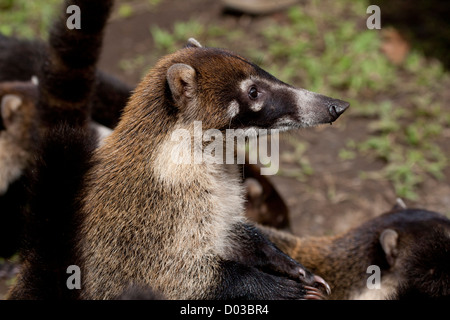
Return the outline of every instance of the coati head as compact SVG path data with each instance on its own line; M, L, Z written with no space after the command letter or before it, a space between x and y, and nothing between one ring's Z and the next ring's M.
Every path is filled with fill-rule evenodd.
M391 298L396 299L448 299L450 295L450 220L439 214L425 210L403 209L394 206L394 210L386 215L386 220L391 220L392 224L381 232L379 240L389 266L389 271L397 275L401 282Z
M244 129L255 128L287 130L294 128L308 127L335 121L349 106L347 102L331 98L302 89L295 88L279 80L270 74L244 58L229 51L221 49L201 47L197 41L190 39L186 48L180 50L162 59L155 68L156 72L149 74L143 84L154 84L165 78L164 88L156 86L155 88L142 87L136 91L151 93L164 92L166 101L163 105L170 106L166 112L186 124L195 120L202 121L203 129Z

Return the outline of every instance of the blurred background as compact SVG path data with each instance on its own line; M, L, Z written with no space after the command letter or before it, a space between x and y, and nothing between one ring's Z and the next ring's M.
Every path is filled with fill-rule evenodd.
M293 85L351 102L351 108L333 124L287 134L282 137L280 172L270 177L290 209L292 231L299 235L328 235L344 231L391 208L399 196L410 207L420 207L440 212L450 217L450 70L450 13L448 1L389 1L311 0L295 1L287 7L265 12L244 11L223 1L199 0L116 0L115 9L107 29L99 68L134 86L162 55L183 47L188 37L194 37L205 46L226 48L245 56L283 81ZM0 0L0 33L28 38L45 38L53 14L58 8L59 0ZM366 28L367 6L377 4L381 10L381 30ZM259 10L268 1L260 0Z

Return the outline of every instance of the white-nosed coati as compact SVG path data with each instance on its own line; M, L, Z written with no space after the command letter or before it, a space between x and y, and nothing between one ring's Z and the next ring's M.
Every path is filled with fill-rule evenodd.
M73 1L82 6L81 12L92 12L96 21L85 20L80 34L56 28L50 39L53 50L40 88L39 117L48 127L41 146L41 163L36 171L35 196L31 206L33 225L28 237L41 240L29 246L30 252L24 252L24 265L17 283L11 293L11 298L77 297L78 293L70 292L65 285L65 265L78 264L82 271L81 298L102 299L117 297L130 284L154 288L170 299L246 298L251 299L315 299L324 296L315 286L326 288L326 283L279 250L243 217L243 193L236 165L214 164L174 164L169 156L172 148L171 133L178 128L191 129L194 120L201 121L204 129L214 128L224 131L229 128L272 128L284 130L332 122L348 107L348 103L288 86L241 57L224 50L198 47L196 43L162 59L137 88L115 130L89 162L93 144L86 129L89 83L93 78L93 68L100 40L100 27L107 15L109 3ZM59 90L49 92L56 82L60 82ZM70 41L77 41L78 48L70 48ZM80 207L72 201L79 196ZM61 72L75 67L77 72ZM55 233L38 234L48 230ZM61 177L66 184L60 186ZM60 163L65 158L70 163Z
M22 224L21 220L22 212L26 207L27 192L25 188L26 182L23 173L30 169L33 156L31 147L34 143L35 130L39 130L36 126L36 106L38 98L38 90L37 83L30 82L16 81L12 82L0 82L1 120L6 126L0 133L0 210L2 214L2 225L7 226L0 233L0 257L9 257L17 252L22 232ZM246 163L243 168L244 184L246 188L245 214L251 221L279 228L289 228L289 223L288 209L283 200L269 180L260 174L260 170L258 166ZM112 131L92 121L91 126L96 130L101 141ZM119 120L111 117L107 117L113 124ZM92 104L92 108L96 108L96 104ZM115 111L120 107L114 106ZM122 95L119 91L118 95Z
M450 294L450 220L440 214L424 210L395 207L393 210L369 221L341 235L326 237L309 237L301 238L272 228L260 227L263 233L282 250L314 272L323 276L331 286L332 293L329 299L448 299ZM381 271L381 289L369 289L367 285L368 278L372 275L367 270L370 265L377 265Z
M177 129L192 130L194 120L202 121L203 130L218 129L278 128L283 130L332 122L348 107L347 103L286 85L248 61L226 50L200 47L191 40L192 45L160 60L139 85L130 100L117 127L94 156L94 164L86 176L82 194L82 222L79 245L83 278L81 297L89 299L107 299L118 295L130 283L150 286L161 292L169 299L204 299L219 298L278 299L318 298L312 289L317 279L270 243L256 228L246 221L243 215L243 192L236 165L216 164L175 164L170 155L175 145L171 140L171 134ZM299 272L304 272L303 279L299 281Z
M77 259L74 241L79 223L77 219L78 207L75 200L82 184L84 175L90 165L90 157L97 144L97 137L89 127L90 117L90 105L96 78L95 66L100 52L103 30L112 5L112 1L67 0L64 4L59 17L50 32L48 54L42 62L37 74L39 80L38 101L36 108L36 141L31 151L35 159L26 177L27 186L31 195L27 212L24 216L25 224L24 239L20 253L23 261L17 283L10 292L10 299L70 299L78 297L78 291L67 289L67 266L76 264ZM82 28L70 30L66 26L66 8L70 5L78 5L83 14Z

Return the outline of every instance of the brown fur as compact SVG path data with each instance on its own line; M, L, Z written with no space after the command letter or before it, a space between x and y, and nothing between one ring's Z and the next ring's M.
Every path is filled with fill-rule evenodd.
M339 235L323 237L307 237L303 238L268 227L261 227L263 233L283 251L299 261L313 272L323 277L330 285L332 292L329 299L388 299L395 293L400 284L409 283L408 273L414 272L415 269L421 270L426 268L423 264L419 266L414 266L415 260L422 259L416 257L417 248L420 248L421 238L426 239L434 237L434 233L440 230L449 235L450 221L443 216L434 213L421 210L410 211L394 209L394 210L367 222L345 233ZM369 265L378 265L382 271L381 289L367 289L366 282L371 273L365 273ZM387 231L393 230L398 235L398 239L386 246L382 241L391 241L380 236ZM427 288L425 292L440 291L439 286L446 286L447 277L441 285L438 278L433 279L435 289ZM416 277L413 281L420 283Z
M209 164L176 164L171 161L171 152L176 144L170 140L174 129L184 129L192 133L194 120L201 121L203 130L214 129L225 131L232 123L227 108L238 91L237 84L254 76L266 76L265 85L273 80L277 89L286 88L285 99L295 108L295 102L288 97L294 89L280 82L240 57L224 50L189 47L161 59L138 86L125 109L121 121L94 156L94 165L87 175L81 198L83 222L80 229L79 242L83 279L81 297L89 299L108 299L117 296L130 284L147 286L155 289L169 299L202 299L214 297L222 280L221 261L238 261L246 259L245 253L239 253L243 240L233 233L236 225L245 224L243 199L244 193L237 165ZM333 121L349 105L340 101L341 106L337 115L325 107L304 121L309 125ZM318 95L307 107L312 110L326 98ZM324 281L307 273L308 285ZM259 257L267 252L253 251L253 255ZM292 270L298 280L299 270L296 266ZM282 254L282 263L292 260ZM246 249L258 250L250 244ZM233 272L233 278L242 276ZM264 275L255 271L256 276Z
M0 84L0 102L5 101L2 120L5 126L5 130L0 131L0 194L6 192L10 183L19 178L31 159L30 151L32 140L33 119L35 115L34 101L36 94L35 85L31 83L19 82L9 82ZM12 100L14 100L15 107L10 106Z
M246 188L246 199L245 204L246 216L252 221L264 225L280 229L290 230L289 210L283 199L271 181L260 173L260 166L245 163L243 167L244 184Z
M23 264L17 282L11 289L9 299L78 299L78 291L67 288L67 266L78 263L74 241L78 225L78 207L75 199L79 193L85 174L90 166L91 155L96 145L95 137L88 128L93 90L95 86L96 65L102 44L103 31L114 1L65 0L62 4L49 33L49 45L47 53L39 66L37 76L39 80L35 119L37 128L36 141L33 145L32 152L34 160L32 168L27 172L26 181L29 195L24 217L24 236L20 253ZM77 5L83 14L82 29L68 29L66 8L71 5Z

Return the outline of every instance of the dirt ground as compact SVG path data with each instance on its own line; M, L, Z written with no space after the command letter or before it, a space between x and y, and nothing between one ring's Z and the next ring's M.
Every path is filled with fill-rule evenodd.
M373 179L361 179L360 172L374 172L383 166L382 162L359 156L351 160L341 160L337 154L349 138L361 142L367 135L367 130L370 120L352 116L351 106L344 115L331 126L323 126L288 134L290 139L298 139L308 145L307 155L314 172L303 181L281 175L271 176L270 178L289 207L292 230L295 234L303 236L333 234L347 230L390 209L397 199L393 186L387 181L381 178ZM264 17L243 17L223 14L220 1L196 0L166 0L152 10L142 13L136 12L128 18L113 18L109 24L106 32L103 51L99 67L131 85L138 83L142 73L125 73L119 66L119 61L154 51L155 49L149 30L149 24L155 24L162 28L169 28L176 21L187 21L194 17L206 25L210 22L222 21L231 25L244 26L250 29L258 25ZM446 178L440 182L431 177L422 183L417 202L405 201L409 207L420 207L448 214L450 210L450 167L444 173ZM280 168L293 168L296 164L281 157ZM282 154L292 148L286 139L282 139L280 150ZM442 135L442 145L448 144L450 133L448 127ZM232 50L239 52L239 47L246 44L237 42ZM5 283L0 283L0 294L5 291Z

